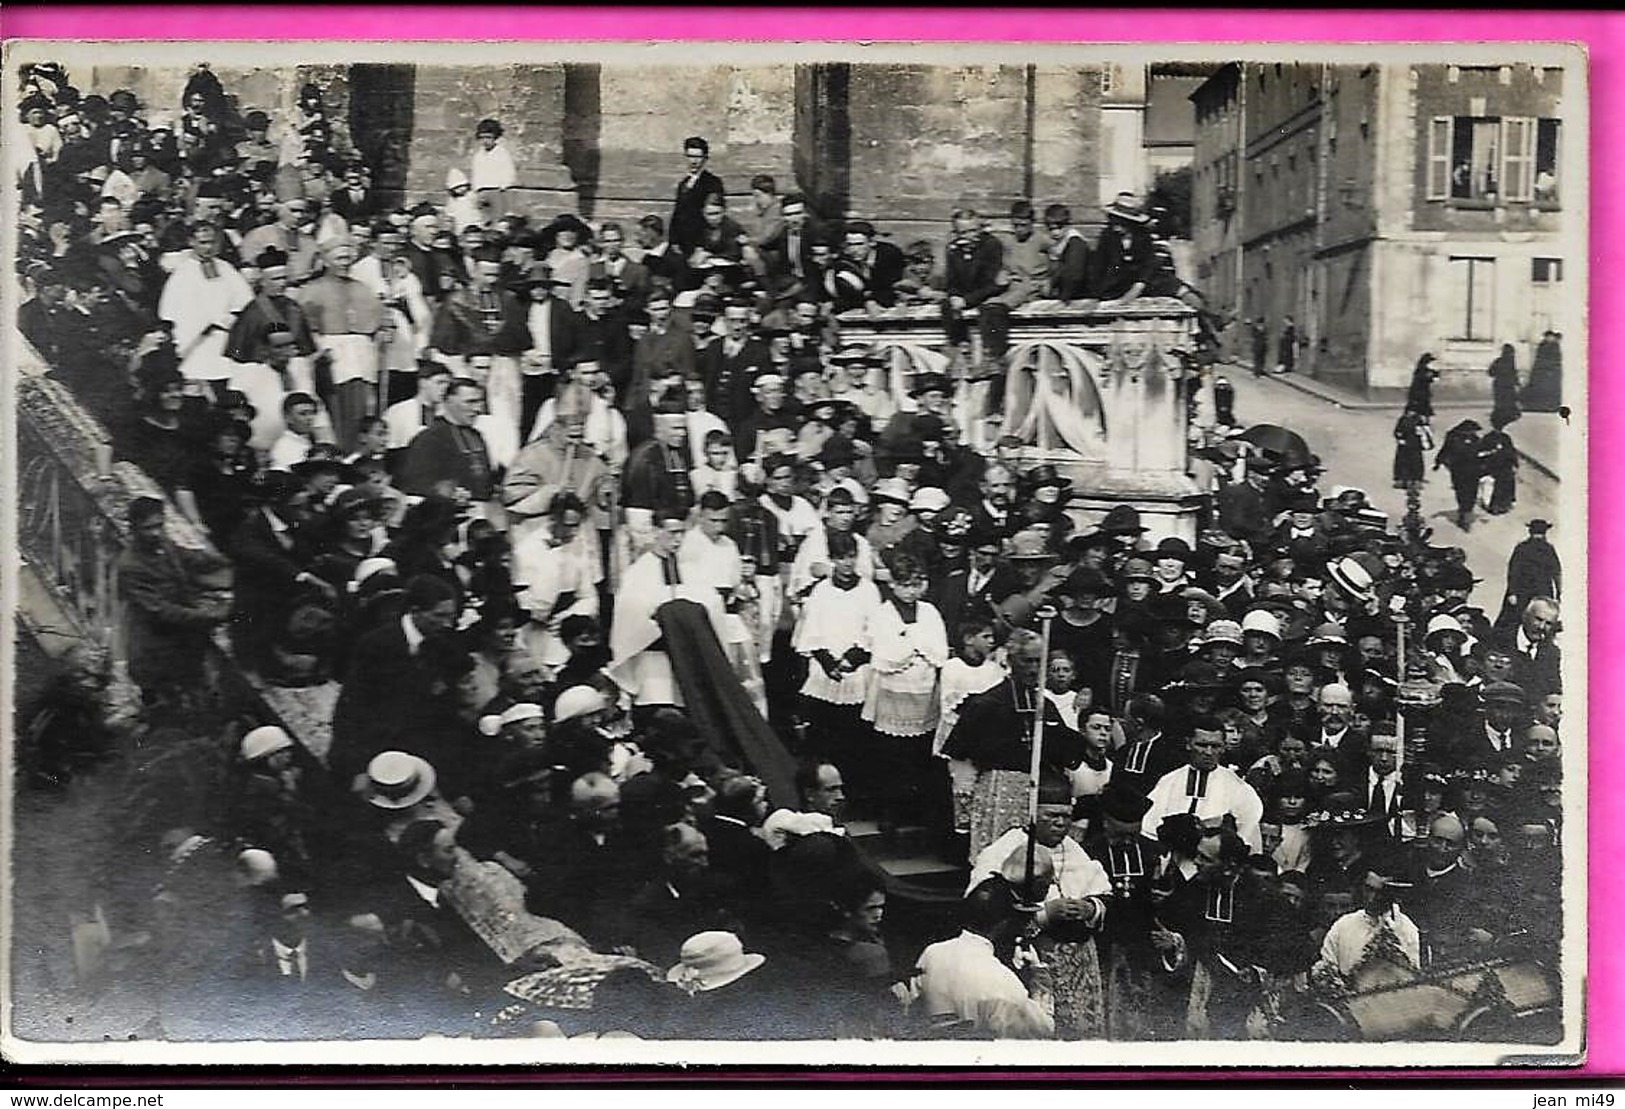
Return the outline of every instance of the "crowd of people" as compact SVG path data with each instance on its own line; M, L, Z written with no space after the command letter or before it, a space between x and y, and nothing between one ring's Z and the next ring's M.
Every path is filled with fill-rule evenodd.
M171 1037L615 1033L674 1038L1003 1037L1154 1039L1310 1034L1310 1012L1385 973L1511 956L1554 965L1561 935L1561 574L1542 521L1532 521L1494 618L1475 606L1463 553L1393 524L1355 488L1323 490L1316 456L1248 445L1225 402L1194 436L1208 488L1195 539L1151 540L1132 504L1085 524L1067 509L1073 483L1006 435L985 453L964 445L955 386L1003 374L1011 310L1036 300L1119 302L1180 291L1138 198L1119 195L1093 241L1063 204L1016 204L1005 235L961 208L945 250L896 247L864 220L827 224L764 176L737 212L697 135L671 209L626 225L517 216L517 176L497 119L479 123L473 157L439 202L386 210L320 87L306 86L293 119L241 108L206 67L193 72L174 117L123 91L80 94L58 66L27 66L22 106L21 328L165 494L132 503L120 572L133 676L151 719L183 725L209 683L222 629L232 662L267 687L338 690L325 744L269 720L231 731L232 789L216 825L166 835L152 911L163 939L163 1030ZM914 373L899 396L884 353L842 339L842 314L939 306L951 373ZM933 892L885 870L874 847L909 836L969 876L945 928L928 925ZM198 1001L226 991L247 1023L223 1028ZM177 546L167 524L178 512L210 539L212 550ZM52 785L63 765L37 750L35 781Z

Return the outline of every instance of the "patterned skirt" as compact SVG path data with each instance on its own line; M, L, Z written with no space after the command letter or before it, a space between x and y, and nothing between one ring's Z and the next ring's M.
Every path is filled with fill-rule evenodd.
M1010 829L1026 825L1028 818L1029 791L1031 780L1029 774L1022 771L990 770L981 772L973 789L970 802L970 858L973 863L983 850Z
M1095 940L1091 937L1080 941L1058 942L1040 950L1051 969L1056 1037L1061 1040L1083 1040L1102 1039L1105 1034L1104 988Z

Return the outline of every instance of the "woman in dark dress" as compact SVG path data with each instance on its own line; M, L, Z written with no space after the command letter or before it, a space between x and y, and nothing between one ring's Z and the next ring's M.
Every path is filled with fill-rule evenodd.
M1432 403L1432 385L1439 375L1439 371L1432 366L1435 357L1430 353L1424 353L1419 359L1414 369L1407 397L1407 409L1415 412L1426 419L1434 415Z
M1407 408L1397 422L1393 432L1396 444L1393 466L1393 480L1396 488L1406 488L1424 482L1424 452L1432 442L1431 430L1427 417L1413 408Z
M1487 372L1492 382L1493 407L1491 417L1492 425L1498 428L1506 426L1518 419L1521 413L1518 400L1519 385L1514 348L1511 344L1503 344L1500 354L1491 364Z

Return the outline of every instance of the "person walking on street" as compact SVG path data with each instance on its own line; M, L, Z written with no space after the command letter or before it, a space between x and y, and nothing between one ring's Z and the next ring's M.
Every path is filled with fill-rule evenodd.
M1510 343L1502 345L1500 354L1491 364L1487 372L1492 381L1493 403L1491 418L1493 425L1498 428L1506 427L1518 419L1521 414L1518 398L1519 386L1514 348Z
M1393 432L1396 444L1393 468L1393 479L1395 488L1407 488L1424 482L1424 452L1433 447L1433 438L1430 424L1427 416L1408 406L1397 422Z
M1407 409L1414 411L1427 420L1434 414L1432 402L1432 385L1441 374L1433 365L1436 356L1425 352L1418 360L1414 369L1407 397Z
M1504 514L1512 508L1516 498L1516 474L1518 459L1516 448L1504 428L1510 421L1504 411L1498 411L1492 418L1492 430L1480 439L1477 448L1479 474L1494 480L1486 510L1495 515Z
M1506 589L1501 612L1495 625L1498 630L1509 631L1517 626L1524 606L1533 598L1561 599L1562 568L1559 556L1547 538L1551 525L1547 520L1538 518L1528 521L1528 537L1518 543L1509 556L1506 573Z
M1478 451L1481 427L1476 420L1468 419L1459 423L1448 432L1435 458L1433 469L1437 470L1442 466L1448 469L1457 505L1457 522L1463 531L1470 530L1474 505L1481 473L1478 467Z
M1268 337L1266 326L1261 319L1250 319L1247 324L1252 347L1253 363L1253 372L1255 377L1262 377L1265 372L1267 359Z
M1286 374L1294 373L1299 338L1295 323L1291 316L1285 316L1280 337L1279 356L1279 372Z

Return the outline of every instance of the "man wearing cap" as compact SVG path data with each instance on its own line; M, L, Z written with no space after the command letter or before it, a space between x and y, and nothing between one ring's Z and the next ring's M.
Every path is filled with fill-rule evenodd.
M318 369L325 364L331 381L331 396L326 398L334 420L337 440L345 453L354 450L354 437L361 418L378 412L379 334L386 326L383 306L373 291L349 273L358 256L357 246L348 235L333 235L321 244L326 272L303 287L300 295L320 350L317 356Z
M1263 804L1256 791L1232 770L1219 764L1225 748L1222 722L1212 717L1199 717L1193 724L1188 745L1188 764L1169 771L1152 788L1149 795L1152 803L1142 822L1142 834L1151 836L1165 817L1175 813L1192 813L1210 827L1216 826L1227 816L1234 820L1237 833L1256 854L1262 843L1259 826L1263 815Z
M708 169L709 145L705 137L691 136L683 141L683 153L688 165L688 173L676 185L674 203L669 223L671 242L685 258L692 253L699 243L704 227L703 205L711 196L722 197L727 194L722 180Z

